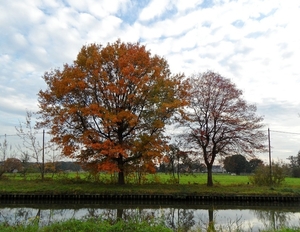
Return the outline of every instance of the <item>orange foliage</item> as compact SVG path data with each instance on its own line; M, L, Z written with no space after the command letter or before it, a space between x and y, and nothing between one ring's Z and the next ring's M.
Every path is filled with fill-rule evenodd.
M65 65L63 69L45 73L43 77L48 87L45 91L40 91L38 95L41 119L39 126L50 128L54 141L64 148L65 154L79 159L83 162L95 163L99 170L107 170L117 166L119 173L124 172L125 165L134 161L147 163L151 170L155 159L161 156L161 151L165 148L166 139L163 135L165 126L187 103L188 85L182 81L183 75L171 75L167 62L162 57L152 56L146 48L138 43L123 43L119 40L106 46L92 44L87 46L83 46L76 59L72 65Z
M107 160L103 162L97 164L97 170L100 171L105 171L109 173L118 172L119 170L118 165L117 167L116 163L112 163L111 161Z

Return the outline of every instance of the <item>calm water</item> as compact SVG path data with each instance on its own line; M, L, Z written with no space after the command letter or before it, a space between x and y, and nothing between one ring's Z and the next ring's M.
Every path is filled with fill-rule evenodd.
M230 202L195 202L191 203L177 202L170 202L125 201L65 202L59 202L0 202L0 222L5 222L10 224L29 223L33 220L39 220L40 227L55 222L70 219L79 219L96 218L101 217L109 220L114 221L120 218L127 220L134 218L142 218L146 220L150 220L154 218L160 218L169 227L176 231L180 228L186 231L197 228L206 229L209 223L213 221L216 230L221 227L228 230L241 229L245 231L258 231L262 229L277 229L283 226L300 226L300 203L293 204L273 203L257 204Z

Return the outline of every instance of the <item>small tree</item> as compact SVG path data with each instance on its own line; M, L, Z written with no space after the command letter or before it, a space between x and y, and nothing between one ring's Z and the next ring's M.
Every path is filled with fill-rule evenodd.
M1 154L0 159L0 178L5 172L4 162L6 159L8 147L8 144L6 138L6 134L3 142L4 143L0 143L0 151L1 153L0 156Z
M22 141L22 147L18 146L20 151L22 152L24 160L24 162L28 162L29 156L28 158L28 153L35 161L39 168L41 174L41 178L44 179L44 160L41 158L42 154L43 148L39 141L38 140L37 136L40 132L36 129L34 127L32 124L32 117L33 113L29 111L26 111L26 115L25 122L20 122L18 127L15 127L17 134Z
M61 153L60 149L56 146L55 145L54 143L48 142L48 146L47 147L49 150L49 152L47 152L47 158L48 156L47 162L45 165L45 172L52 173L52 177L54 177L54 174L58 173L59 169L58 168L58 162L60 158L61 154Z
M172 143L169 147L169 152L168 150L167 155L168 161L167 168L172 175L175 180L176 177L179 184L180 176L180 168L182 165L180 164L187 164L188 166L188 154L180 149L179 145L173 144Z
M17 149L20 155L20 160L21 162L23 167L21 173L23 174L24 178L30 167L30 162L29 164L30 158L30 156L28 150L23 148L19 143L17 146Z
M6 165L10 164L6 162L8 158L9 159L15 157L15 155L16 155L12 149L12 146L8 144L6 136L6 134L3 141L3 143L0 143L0 177L5 173L3 172L7 172L7 168Z
M3 162L6 160L8 153L8 143L6 138L6 134L4 140L2 144L0 142L0 146L1 158L0 156L1 160L0 161Z

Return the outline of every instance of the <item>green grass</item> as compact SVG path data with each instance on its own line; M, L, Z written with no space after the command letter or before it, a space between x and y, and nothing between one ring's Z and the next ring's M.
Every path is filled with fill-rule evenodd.
M37 223L33 223L29 225L14 225L0 224L0 232L13 232L17 231L28 232L75 232L79 231L94 232L102 231L100 232L130 232L134 231L147 232L154 232L158 231L165 232L172 232L172 230L168 228L163 225L156 222L138 221L133 220L127 221L120 220L114 223L107 221L99 219L95 220L96 219L91 219L84 221L72 219L66 221L53 223L51 225L40 228L38 227Z
M233 176L226 174L213 174L214 183L213 187L206 187L206 174L188 175L180 175L180 184L174 184L170 175L163 174L147 175L145 180L145 184L128 184L121 186L111 183L115 177L107 174L101 174L99 180L90 179L86 173L77 174L75 173L58 175L53 178L49 175L46 175L45 180L41 181L38 174L30 174L25 178L19 175L6 174L0 181L0 194L21 193L74 194L123 194L210 194L228 194L249 195L253 194L268 195L272 195L276 194L283 195L300 195L300 178L287 178L283 185L274 187L259 187L248 184L249 181L248 176Z
M107 220L97 219L79 220L75 219L71 219L64 221L60 222L56 222L50 225L42 227L38 227L38 221L34 221L28 225L18 224L20 225L9 225L4 223L0 224L0 231L3 232L64 232L66 231L71 232L75 232L79 231L84 232L94 232L98 231L105 232L130 232L134 231L141 232L154 232L158 231L163 232L172 232L173 230L169 228L164 225L162 219L148 220L142 220L137 217L130 220L125 221L122 219L112 222ZM224 231L240 232L253 231L251 230L245 230L230 228L230 224L229 226L219 227L218 226L214 229L209 227L204 229L198 228L193 229L188 231L193 232L199 232L206 231L210 232L217 231L223 232ZM294 227L290 228L284 228L276 230L274 231L282 232L295 232L300 230L300 227ZM176 231L179 232L186 232L185 228L177 228ZM261 232L275 232L272 230L262 229Z
M297 228L298 227L293 228L283 228L275 231L280 232L299 232L300 231L300 227ZM274 232L274 230L263 230L260 232Z
M241 185L248 184L249 180L249 175L239 175L234 176L227 174L221 174L217 173L213 175L213 180L215 185L221 185L225 186L230 185ZM207 178L207 173L199 173L192 175L191 174L187 175L181 174L179 180L180 184L198 184L202 185L206 184ZM89 174L87 173L80 173L73 172L69 173L62 173L54 175L52 179L52 174L45 174L45 179L64 180L68 179L71 180L88 180ZM156 174L148 174L145 178L147 183L155 183L170 184L170 180L172 179L171 175L167 174L160 173ZM36 173L32 173L26 174L26 178L20 174L9 174L4 174L5 179L14 180L40 180L40 175ZM286 177L284 184L291 186L296 186L300 187L300 178ZM104 174L100 174L99 178L99 182L110 183L112 179L116 180L116 175Z

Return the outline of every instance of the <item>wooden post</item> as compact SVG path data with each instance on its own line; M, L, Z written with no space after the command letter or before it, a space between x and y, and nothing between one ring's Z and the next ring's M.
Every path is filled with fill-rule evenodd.
M44 163L44 159L45 145L45 130L43 130L43 137L42 152L42 180L44 180L44 172L45 168Z
M269 154L269 159L270 173L270 183L272 186L272 166L271 151L271 147L270 134L270 130L268 127L268 140Z

